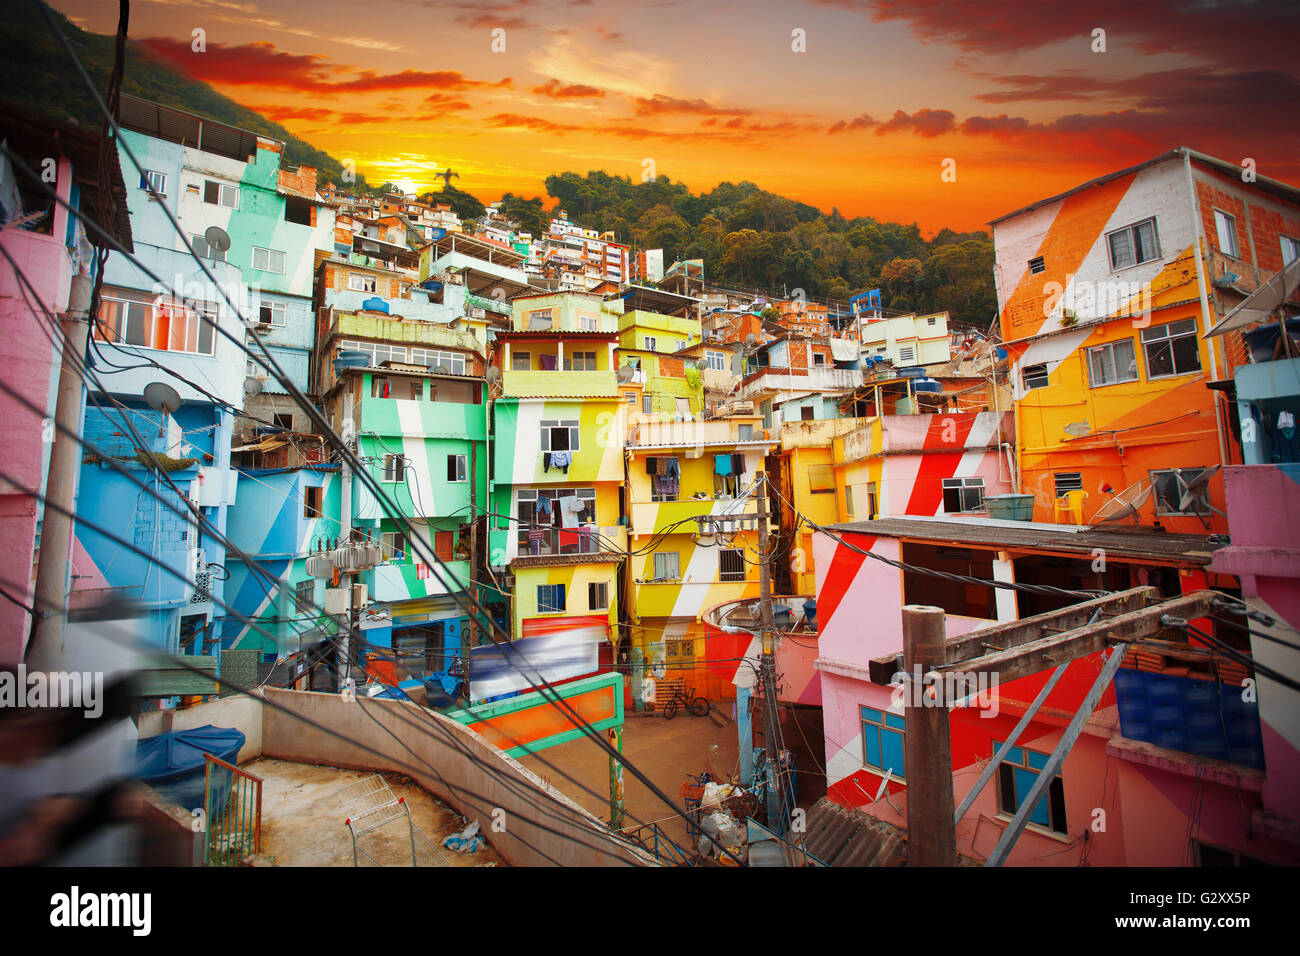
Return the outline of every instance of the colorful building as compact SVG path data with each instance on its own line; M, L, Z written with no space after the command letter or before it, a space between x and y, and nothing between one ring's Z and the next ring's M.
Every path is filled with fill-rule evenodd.
M0 351L0 379L41 410L34 412L8 396L0 396L0 433L9 458L4 468L14 483L0 482L0 579L11 600L0 602L0 668L15 665L22 659L30 631L34 588L44 505L14 485L46 495L52 435L46 435L42 420L55 418L63 355L52 323L68 309L74 275L91 275L91 245L102 245L66 209L50 200L6 161L0 180L0 218L7 222L45 212L26 228L0 228L0 245L31 286L24 284L8 260L0 262L0 325L5 343ZM40 171L47 157L55 160L55 179L49 185L61 199L109 232L129 250L133 247L122 173L112 152L109 193L117 210L96 209L100 142L98 133L39 117L15 106L0 107L0 136L32 169ZM68 574L76 575L90 563L74 539Z
M757 415L741 415L704 421L683 421L632 412L628 415L626 500L630 540L625 583L628 602L630 689L640 688L644 677L682 679L699 694L715 698L734 696L734 688L708 665L713 653L703 616L717 605L758 597L758 527L755 477L776 443L762 436ZM637 710L646 707L642 695L635 694Z
M924 315L909 314L887 317L864 317L859 321L858 334L862 358L878 360L886 359L898 367L925 366L947 363L951 356L947 311Z
M618 573L626 551L623 454L626 408L615 373L621 302L575 291L516 296L510 330L495 333L494 365L499 369L499 385L494 390L489 565L498 596L510 602L510 631L516 639L563 631L589 636L604 661L611 664L618 620Z
M991 525L980 518L894 518L840 525L816 536L817 598L828 796L892 823L906 825L907 787L903 707L892 687L873 681L869 662L891 658L902 651L901 607L908 603L943 607L948 638L1066 606L1079 598L1008 590L935 577L925 570L951 572L979 579L1115 591L1150 584L1167 598L1212 587L1232 591L1233 581L1210 567L1217 544L1206 536L1060 528L1049 524ZM1298 850L1258 825L1266 787L1260 705L1243 698L1240 665L1223 653L1186 640L1132 650L1079 737L1008 859L1011 865L1185 865L1226 860L1295 864ZM997 774L957 824L957 853L976 859L987 857L1099 672L1099 654L1073 660ZM949 710L954 795L958 801L1042 688L1050 669L991 688L981 700ZM1294 779L1287 769L1278 782L1284 788ZM1101 809L1106 826L1093 826Z
M1207 340L1202 336L1230 308L1300 250L1300 191L1262 176L1246 183L1240 167L1182 148L998 218L993 223L1002 336L1012 362L1022 492L1035 495L1037 519L1052 520L1055 500L1071 492L1083 492L1082 513L1086 522L1115 494L1142 481L1152 486L1153 516L1172 531L1225 531L1223 474L1210 475L1206 494L1185 494L1210 466L1234 463L1229 436L1233 414L1222 392L1206 386L1225 381L1247 358L1239 334Z

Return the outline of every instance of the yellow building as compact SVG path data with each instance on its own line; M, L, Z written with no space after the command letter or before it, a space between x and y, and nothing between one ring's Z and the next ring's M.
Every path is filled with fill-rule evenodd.
M680 422L634 412L628 416L626 494L630 556L625 569L631 642L628 653L633 688L641 688L643 678L685 677L687 687L712 698L733 696L734 690L707 667L709 654L702 615L716 605L759 596L756 476L776 442L764 438L757 415L702 421ZM646 706L636 693L638 710Z

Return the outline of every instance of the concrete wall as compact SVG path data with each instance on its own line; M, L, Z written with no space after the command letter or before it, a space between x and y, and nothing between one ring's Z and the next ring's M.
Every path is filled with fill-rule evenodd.
M452 720L404 702L359 698L351 702L332 694L267 690L267 700L283 706L357 743L349 743L268 706L264 711L262 741L264 756L306 763L404 773L464 815L477 820L497 852L511 865L616 866L621 860L633 865L653 865L650 857L610 835L602 822L474 733ZM492 832L493 809L505 810L505 832ZM389 730L403 738L399 747ZM415 725L402 730L403 722Z
M246 742L237 755L237 764L243 764L263 756L263 704L261 700L240 694L186 709L167 711L153 711L141 714L137 723L139 738L145 738L173 731L188 730L209 725L225 728L233 727L245 734Z

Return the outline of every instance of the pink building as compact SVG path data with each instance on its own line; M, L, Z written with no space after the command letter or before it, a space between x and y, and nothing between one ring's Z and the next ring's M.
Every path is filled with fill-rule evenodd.
M46 413L38 416L7 395L0 394L0 446L5 448L4 470L20 486L44 493L52 435L43 424L43 418L53 419L61 361L50 316L60 316L67 309L71 278L80 269L90 270L90 244L98 244L63 207L49 199L40 187L6 162L0 176L0 244L0 379ZM53 166L56 178L45 186L55 189L60 197L108 229L107 219L97 207L99 134L80 127L59 123L6 104L0 107L0 135L37 174ZM37 500L16 490L13 483L0 482L0 612L0 668L20 662L29 636L37 546L42 509ZM106 188L117 213L113 234L128 249L132 249L123 182L115 150L110 150L112 181Z
M1078 600L951 581L916 569L941 570L979 579L1115 591L1150 584L1169 597L1210 587L1233 593L1236 579L1218 574L1217 539L1133 529L1104 530L940 515L934 518L906 517L838 525L815 538L814 550L828 797L905 828L907 801L903 707L883 671L902 667L877 660L902 653L901 608L908 603L944 607L947 638L1073 604ZM1262 831L1274 770L1265 708L1243 703L1236 661L1189 641L1159 654L1132 652L1071 750L1008 858L1010 865L1183 865L1259 861L1276 864L1300 863L1300 847ZM1000 768L957 825L957 853L978 860L988 857L1100 670L1099 654L1073 661ZM1045 671L998 686L982 703L950 710L954 803L960 802L1050 675ZM1202 620L1221 639L1233 641L1232 629ZM1295 794L1294 777L1283 776L1275 782ZM901 570L878 557L911 566Z

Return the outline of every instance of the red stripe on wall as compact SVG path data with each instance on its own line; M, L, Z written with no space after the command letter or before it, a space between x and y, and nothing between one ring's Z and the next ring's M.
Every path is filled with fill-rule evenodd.
M842 544L838 544L817 599L819 633L824 631L867 557L847 548ZM875 536L864 536L854 535L845 537L852 540L854 545L870 551L875 542Z

